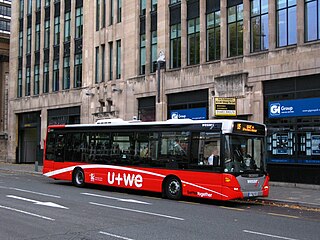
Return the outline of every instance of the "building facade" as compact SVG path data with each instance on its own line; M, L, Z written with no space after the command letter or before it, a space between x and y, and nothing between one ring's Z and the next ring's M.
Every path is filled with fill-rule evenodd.
M320 179L317 173L320 169L319 133L320 127L320 108L319 104L320 92L320 0L162 0L96 0L92 1L72 0L51 1L21 0L13 3L10 62L11 70L9 85L9 160L16 163L40 161L47 124L92 123L101 118L121 118L128 120L136 116L143 121L164 120L177 116L198 119L215 119L214 102L216 97L236 97L237 118L266 123L269 129L267 148L269 168L272 180L320 184ZM298 113L289 107L304 106Z
M11 1L0 1L0 161L7 161L7 149L8 127L8 92L9 70L9 59L10 37L10 32L11 10Z

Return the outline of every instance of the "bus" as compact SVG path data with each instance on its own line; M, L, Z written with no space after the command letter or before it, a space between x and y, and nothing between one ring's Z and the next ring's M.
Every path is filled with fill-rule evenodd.
M163 197L171 199L179 199L183 196L203 198L226 201L236 199L263 197L267 197L269 193L269 177L266 171L265 149L266 129L264 124L247 121L233 120L205 120L173 119L165 121L148 122L132 121L126 121L119 119L108 119L100 120L93 124L57 125L48 126L44 150L44 156L43 175L54 179L71 181L76 187L82 187L86 184L95 184L161 193Z

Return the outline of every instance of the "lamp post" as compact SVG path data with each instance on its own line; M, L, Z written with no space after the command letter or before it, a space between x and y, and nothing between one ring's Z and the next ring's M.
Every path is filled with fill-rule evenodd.
M160 50L157 61L157 76L158 74L157 83L157 102L160 103L160 94L161 90L160 77L160 72L161 68L165 68L165 54L163 50Z

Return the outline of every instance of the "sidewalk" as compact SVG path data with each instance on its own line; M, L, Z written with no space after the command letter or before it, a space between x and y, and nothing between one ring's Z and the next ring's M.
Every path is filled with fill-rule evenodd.
M270 190L268 198L259 198L260 200L279 203L283 203L291 205L297 205L310 208L320 208L320 185L313 185L290 183L274 182L270 182ZM35 174L42 174L42 166L35 166L35 164L21 164L1 163L0 161L0 170L4 170L17 172L21 172Z

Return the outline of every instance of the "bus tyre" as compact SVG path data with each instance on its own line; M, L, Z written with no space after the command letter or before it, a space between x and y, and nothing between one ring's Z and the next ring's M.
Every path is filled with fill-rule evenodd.
M79 187L83 187L85 184L85 176L83 170L80 168L76 168L73 173L73 176L72 181L74 185L74 186Z
M182 194L182 188L181 181L176 177L171 177L167 179L165 186L165 192L166 196L170 199L176 200L181 198Z

